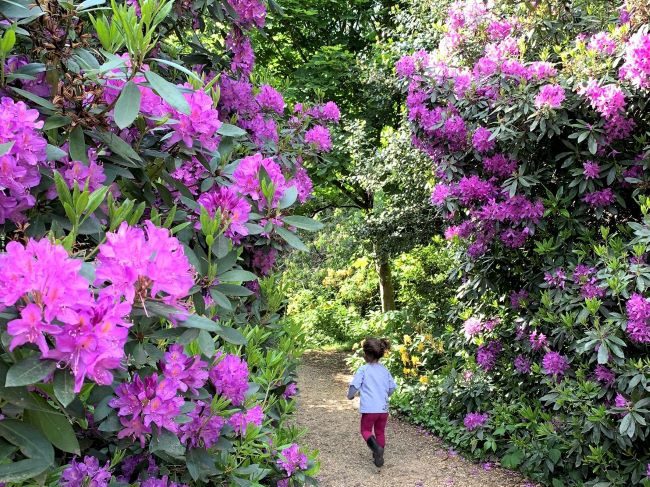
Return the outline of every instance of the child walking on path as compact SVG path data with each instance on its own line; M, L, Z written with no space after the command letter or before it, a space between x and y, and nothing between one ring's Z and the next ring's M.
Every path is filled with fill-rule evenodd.
M354 376L349 386L348 399L352 400L359 391L360 393L361 434L373 453L374 462L377 467L381 467L384 462L383 456L385 445L385 429L388 418L388 398L396 390L396 385L389 371L379 361L390 347L389 343L386 339L369 338L364 341L363 347L366 364L360 367Z

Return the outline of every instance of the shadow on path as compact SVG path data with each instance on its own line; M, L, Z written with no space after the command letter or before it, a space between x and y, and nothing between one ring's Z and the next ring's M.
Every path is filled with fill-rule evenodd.
M424 435L413 426L393 418L389 419L386 433L387 439L384 468L378 469L373 465L371 453L358 432L359 427L358 398L352 401L346 399L347 386L351 377L346 369L345 354L330 352L312 352L305 355L299 371L298 384L299 388L297 422L301 426L309 429L303 443L310 448L319 450L321 463L320 486L327 487L522 487L527 483L510 472L498 469L487 470L457 456L449 456L446 449L432 438Z

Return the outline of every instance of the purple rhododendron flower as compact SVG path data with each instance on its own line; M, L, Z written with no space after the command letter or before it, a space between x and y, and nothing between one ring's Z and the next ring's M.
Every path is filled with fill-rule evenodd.
M483 370L488 371L492 370L495 367L498 356L503 348L501 342L497 340L494 340L484 345L479 346L477 353L476 361Z
M609 387L610 387L615 383L616 375L610 369L603 365L598 365L595 370L594 374L597 381L602 383Z
M481 153L485 153L490 151L494 149L496 142L494 139L490 140L492 133L489 129L479 126L475 131L472 137L472 142L474 147L477 151Z
M265 85L260 86L260 91L256 97L256 100L262 109L267 109L273 111L279 115L283 115L285 104L284 99L279 92L269 85Z
M631 402L620 393L617 393L615 397L615 405L617 408L621 408L625 409L629 407Z
M619 72L619 76L629 81L638 88L642 88L646 89L650 88L650 34L639 31L632 35L626 44L624 57L625 61Z
M465 427L468 431L472 431L481 427L485 426L490 416L486 413L482 413L472 412L466 415L463 422Z
M34 206L36 200L34 196L30 194L30 189L39 185L41 178L39 167L45 166L47 141L39 131L44 125L37 110L31 109L22 101L14 102L11 98L3 97L0 101L0 144L11 144L10 148L0 157L0 225L8 220L18 223L24 221L24 211Z
M247 429L250 424L261 426L263 422L264 414L261 406L258 405L253 408L243 412L236 413L228 420L228 424L232 427L236 434L241 435L245 434Z
M529 297L529 293L526 290L522 289L515 292L513 291L510 296L510 301L512 309L520 309L524 305L525 305Z
M210 448L216 444L220 436L221 430L226 423L225 418L211 414L210 404L202 401L196 401L194 409L186 414L192 421L180 425L179 432L179 438L182 443L187 445L192 448Z
M298 445L294 443L280 452L280 457L277 461L278 466L285 471L286 475L290 477L294 473L299 470L304 470L307 468L308 460L307 456L300 452Z
M226 238L235 239L249 235L248 229L245 224L248 222L251 210L251 206L244 198L240 197L233 188L224 186L214 187L209 191L201 194L197 200L197 203L206 209L209 215L214 218L218 211L221 219L221 226L225 231Z
M208 379L207 363L201 360L199 356L190 357L185 354L183 350L183 346L179 344L173 344L169 348L160 364L163 375L167 379L181 392L185 392L189 390L194 396L198 396L198 389L204 386Z
M545 354L542 364L544 371L547 375L562 376L569 369L569 365L565 357L558 353L559 352L550 351Z
M189 115L171 109L172 118L178 122L169 125L173 131L172 136L166 140L167 147L181 141L187 148L192 148L195 140L199 141L203 147L209 151L214 151L217 149L220 139L217 133L222 124L219 120L219 114L217 110L213 108L213 100L204 90L201 89L183 94L188 103L191 111ZM186 84L185 88L191 88L190 84Z
M470 340L469 339L477 335L482 331L483 325L480 319L475 317L471 317L465 321L463 325L463 331L465 335L466 339Z
M152 478L150 477L142 481L140 487L189 487L184 484L180 484L169 480L168 476L164 476L161 478Z
M605 207L610 205L615 201L615 196L611 188L605 188L605 189L588 193L583 197L583 201L592 207L596 208Z
M535 106L538 108L548 107L554 109L561 107L562 103L566 97L564 88L562 86L554 84L548 84L543 86L535 99Z
M531 370L531 363L529 359L523 355L519 354L514 361L514 366L517 372L521 374L529 374Z
M650 343L650 326L648 325L650 317L650 301L639 294L634 293L626 303L626 309L628 320L626 330L631 340L640 343Z
M270 206L275 207L284 193L287 187L287 183L280 167L272 158L264 158L260 153L242 159L233 174L234 185L233 189L257 202L259 209L265 208L268 203L262 192L260 181L260 172L263 168L274 188L272 200Z
M491 174L498 177L507 177L512 176L517 169L517 161L502 154L495 154L494 156L483 158L483 166L486 171Z
M530 333L529 340L530 344L533 350L538 350L546 346L548 342L547 341L547 337L542 333L536 331L538 330L534 330Z
M603 54L609 55L613 55L616 51L617 45L616 41L606 32L599 32L592 36L587 46L588 49L594 51L599 52Z
M566 284L566 276L565 272L563 268L559 268L552 272L546 272L544 278L545 282L551 287L555 287L560 289L564 289Z
M102 293L118 299L124 297L128 303L143 302L147 298L162 298L164 302L174 305L178 300L187 296L194 282L193 275L194 271L184 253L183 245L164 228L158 228L150 221L146 221L144 230L139 228L131 227L124 221L115 233L106 233L106 243L100 245L97 259L96 286L108 282Z
M583 164L583 171L585 179L597 179L600 174L600 165L592 161L588 161Z
M74 458L69 465L62 471L59 484L63 487L107 487L111 479L111 473L109 468L110 462L107 461L104 467L100 467L98 458L86 456L81 463Z
M293 397L297 394L297 384L295 383L291 383L286 386L284 393L283 391L283 396L285 399L289 399Z
M237 14L237 18L234 20L236 24L243 28L251 28L256 26L259 28L264 28L266 17L266 7L260 0L227 0L229 4Z
M254 269L258 271L260 275L267 276L272 270L277 258L278 253L276 249L272 248L263 249L261 248L253 248L253 257L251 263Z
M240 406L244 401L246 392L248 391L248 382L249 370L246 362L239 357L235 355L228 354L223 357L219 361L210 371L209 376L218 393L226 397L236 406Z
M324 152L329 152L333 148L330 132L328 128L320 125L316 125L305 133L305 142L314 146L318 150Z

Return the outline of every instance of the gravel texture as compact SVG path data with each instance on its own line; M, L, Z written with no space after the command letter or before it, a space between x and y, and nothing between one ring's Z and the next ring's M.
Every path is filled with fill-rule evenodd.
M299 390L296 420L299 426L309 428L303 442L308 448L319 450L321 465L319 480L322 487L515 487L534 486L510 472L487 465L474 464L447 450L442 444L416 427L394 418L389 419L386 433L387 443L385 454L385 465L380 469L374 466L371 453L359 433L358 397L351 401L346 398L347 386L351 378L345 364L345 354L332 352L311 352L305 355L299 371L298 384Z

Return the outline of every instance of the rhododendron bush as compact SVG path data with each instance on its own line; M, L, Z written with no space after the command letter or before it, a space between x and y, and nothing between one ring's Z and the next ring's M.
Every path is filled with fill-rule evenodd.
M130 0L124 3L89 0L81 3L17 1L1 3L0 96L0 482L7 485L59 482L66 486L136 484L159 486L210 483L216 485L304 485L311 482L316 463L297 443L300 432L285 424L296 394L295 371L302 331L278 319L283 293L272 273L278 256L290 248L305 249L296 231L319 229L318 222L292 213L311 196L312 183L303 165L331 149L329 127L341 117L334 103L288 106L273 86L253 84L254 53L248 35L265 24L266 5L258 0L186 1Z
M430 199L446 222L446 238L462 245L458 302L451 316L453 327L410 335L393 360L412 390L397 401L401 408L479 458L497 455L505 466L520 468L535 479L554 486L575 485L621 486L648 483L650 399L650 307L648 253L650 219L647 200L650 123L647 100L650 95L650 24L646 2L491 2L463 0L451 4L443 37L436 51L412 53L398 61L396 71L406 90L406 110L414 145L430 156L436 182Z

